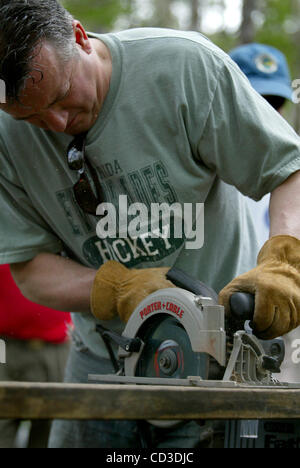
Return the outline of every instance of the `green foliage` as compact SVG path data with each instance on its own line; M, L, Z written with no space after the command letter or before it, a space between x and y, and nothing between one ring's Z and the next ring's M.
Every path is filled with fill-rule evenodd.
M62 3L65 8L77 19L82 22L85 28L90 31L97 32L105 32L112 29L117 19L122 15L128 15L132 12L133 4L133 0L63 0Z
M294 11L296 5L295 0L269 0L264 3L262 10L264 17L264 23L257 31L255 39L258 42L264 43L275 47L282 51L286 56L293 74L298 74L299 66L299 49L297 43L297 32L299 19L295 18L298 12Z
M299 0L257 0L257 10L253 12L253 18L256 25L256 31L252 41L270 45L277 48L283 52L287 58L291 71L292 76L299 76L300 61L299 34L299 22L300 4ZM224 30L210 37L215 43L224 50L228 51L240 43L239 31L233 34Z

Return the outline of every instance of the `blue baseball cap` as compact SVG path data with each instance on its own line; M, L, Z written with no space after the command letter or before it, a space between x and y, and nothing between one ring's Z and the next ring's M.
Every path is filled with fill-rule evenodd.
M288 65L284 54L277 49L267 45L255 43L238 46L229 53L230 57L235 61L243 72L247 77L255 90L262 95L266 95L279 96L286 99L293 100L293 90L291 86L291 79Z

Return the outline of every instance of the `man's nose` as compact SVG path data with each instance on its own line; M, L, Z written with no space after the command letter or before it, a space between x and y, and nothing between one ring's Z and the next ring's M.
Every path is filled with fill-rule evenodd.
M47 109L44 113L42 117L43 121L47 126L49 129L55 132L63 132L66 130L68 123L69 115L68 111L64 110Z

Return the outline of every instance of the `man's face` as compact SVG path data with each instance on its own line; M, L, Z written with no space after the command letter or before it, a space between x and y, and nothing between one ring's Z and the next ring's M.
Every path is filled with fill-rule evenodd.
M78 54L66 64L58 57L54 48L51 44L45 42L34 61L36 70L32 72L32 78L27 79L25 87L20 96L20 101L11 105L2 104L0 108L18 120L24 120L29 123L44 129L74 135L87 131L92 127L96 120L102 103L97 88L96 74L92 72L91 63L88 59L90 55L80 49Z

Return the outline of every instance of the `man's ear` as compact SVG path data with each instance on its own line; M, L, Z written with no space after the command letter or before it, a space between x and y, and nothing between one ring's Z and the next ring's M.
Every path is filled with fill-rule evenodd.
M79 21L75 20L73 20L73 28L75 40L77 45L79 45L85 52L89 54L92 53L92 47L90 41L84 28Z

